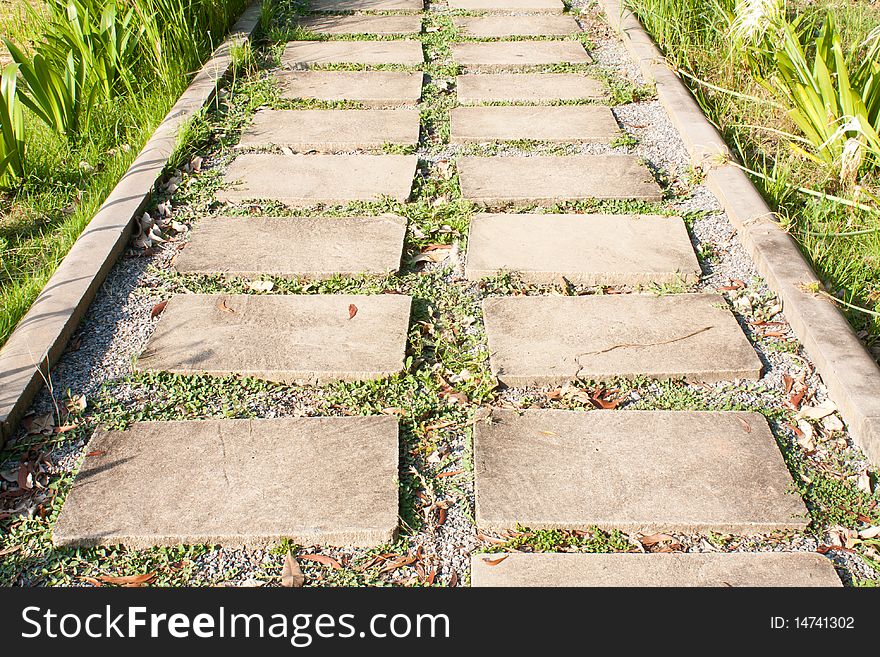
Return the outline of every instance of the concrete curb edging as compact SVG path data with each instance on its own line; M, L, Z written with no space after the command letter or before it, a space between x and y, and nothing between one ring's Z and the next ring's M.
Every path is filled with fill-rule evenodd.
M251 38L260 21L261 3L253 2L245 10L231 29L227 38L214 52L154 132L132 164L98 210L0 351L0 448L12 434L18 422L64 349L106 277L128 242L135 221L145 210L155 186L176 146L178 131L183 123L213 100L219 82L228 72L232 64L231 47Z
M819 280L792 237L774 221L774 214L746 174L733 164L718 164L730 160L732 156L721 135L709 121L692 95L673 70L634 14L622 6L620 0L599 0L610 26L616 31L646 78L655 82L659 99L684 142L694 165L704 171L708 187L719 200L760 273L779 298L792 329L817 367L854 440L874 466L880 465L880 368L858 339L845 317L830 300L812 292Z

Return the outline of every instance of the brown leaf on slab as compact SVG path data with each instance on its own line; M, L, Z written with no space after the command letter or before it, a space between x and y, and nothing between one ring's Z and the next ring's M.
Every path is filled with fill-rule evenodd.
M151 572L140 575L124 576L117 576L99 575L96 579L103 583L129 587L138 587L148 583L156 577L156 572Z
M291 551L288 551L285 557L281 577L281 586L289 588L302 588L305 582L305 578L301 570L299 565L292 555Z
M353 319L356 315L358 311L358 309L356 305L352 304L350 304L348 308L349 315L349 319Z
M743 428L743 429L746 433L750 433L752 432L752 428L750 424L743 418L739 416L736 416L738 421L740 422Z
M150 318L153 319L160 315L165 309L169 300L165 300L153 306L150 313Z
M106 450L93 450L95 451L91 451L86 454L87 457L95 457L103 455L107 453Z
M227 300L222 298L217 305L217 308L223 312L231 314L234 314L236 311L227 304Z
M300 561L313 561L330 567L335 570L341 569L342 567L340 563L335 559L325 555L316 554L312 555L299 555L298 557Z
M494 559L482 558L484 563L489 566L495 566L499 564L509 557L511 555L504 555L499 558Z

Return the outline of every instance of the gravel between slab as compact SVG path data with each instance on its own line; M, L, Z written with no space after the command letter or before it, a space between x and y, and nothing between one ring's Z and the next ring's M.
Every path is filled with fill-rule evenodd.
M742 288L724 290L765 365L765 376L755 384L720 383L682 388L710 405L781 408L788 397L788 377L812 391L811 406L827 400L825 389L802 350L792 343L784 318L736 237L733 229L709 191L692 177L685 149L658 101L649 101L613 108L621 127L639 140L635 147L584 145L567 148L566 153L632 153L642 158L678 192L690 192L665 204L670 211L689 214L691 239L702 260L703 278L691 291L711 291L744 283ZM171 261L186 236L183 232L176 241L156 245L147 256L143 251L131 252L113 268L65 355L51 373L52 386L58 401L70 394L95 399L104 383L113 382L114 401L121 407L137 410L149 405L156 391L148 384L122 380L132 371L132 358L141 352L156 324L155 305L181 289L168 284ZM420 547L438 564L436 583L450 584L450 578L466 581L472 551L493 545L477 537L472 519L473 503L472 479L469 474L457 477L462 500L449 507L443 524L426 523L412 538L412 549ZM279 573L281 556L273 551L213 548L194 560L191 584L260 585ZM239 402L257 418L315 415L327 397L326 389L286 387L248 391ZM597 46L589 51L597 65L642 84L636 69L606 26L597 21L588 3L576 0L573 5L585 8L581 22ZM463 248L459 248L457 258L442 265L426 265L429 274L444 266L442 283L457 287L466 310L457 319L462 334L480 336L480 303L484 294L479 285L463 281ZM854 480L867 465L842 430L823 429L824 421L815 424L823 446L811 459ZM228 150L205 159L201 174L183 174L175 182L173 218L186 225L207 209L203 204L186 205L187 194L200 178L218 178L229 159ZM828 545L834 536L791 535L727 540L724 551L815 551L820 544ZM551 388L519 388L500 391L496 403L499 407L561 407ZM469 433L464 425L442 429L442 458L453 472L469 458ZM51 476L73 471L82 455L86 435L74 441L63 441L48 449L46 456ZM627 394L623 408L665 407L670 389L661 383L649 383ZM844 579L877 577L856 555L834 550L830 553ZM461 147L420 145L419 157L434 168L454 159ZM722 549L713 538L702 535L672 535L685 551L710 552ZM22 570L16 583L27 585L41 580L40 560L36 560ZM36 418L53 410L55 402L45 389L31 407ZM393 584L415 583L414 571L404 567L390 576ZM780 440L794 445L796 434L782 423L772 423ZM340 561L364 554L356 550L322 550ZM206 412L217 417L226 411L220 403L208 399ZM313 583L321 584L323 576L314 565L303 565ZM541 147L526 151L505 145L504 154L526 155L543 152ZM773 337L759 337L766 327L748 323L773 321ZM4 471L16 468L17 460L13 456L0 465ZM558 392L563 398L580 390L574 386ZM632 545L645 549L631 536ZM409 239L416 237L411 225Z

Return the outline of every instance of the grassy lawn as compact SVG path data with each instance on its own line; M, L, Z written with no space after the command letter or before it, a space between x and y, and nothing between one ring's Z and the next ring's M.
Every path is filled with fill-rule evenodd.
M735 14L735 0L627 0L668 57L680 70L706 111L749 170L753 179L797 241L850 321L876 357L880 358L880 239L877 223L880 218L880 172L876 161L863 163L856 185L841 179L841 162L818 163L790 144L801 146L802 133L773 94L756 80L755 67L744 64L741 49L732 48L728 23ZM863 0L826 0L818 2L798 0L786 3L789 19L801 14L806 22L816 19L815 33L827 12L835 17L845 53L855 49L854 61L865 55L859 47L880 23L880 5ZM807 47L807 61L812 64L812 49Z
M173 60L164 75L108 102L100 102L89 112L88 129L77 135L62 136L37 119L29 110L25 110L27 171L12 189L0 191L0 346L4 343L89 221L187 84L191 73L210 53L220 37L211 35L192 40L184 57ZM4 0L0 8L1 36L29 51L44 27L27 12L26 0ZM245 0L221 3L227 8L211 20L232 23L246 4ZM4 64L9 62L9 52L3 49L0 55ZM216 0L207 0L202 4L207 5Z

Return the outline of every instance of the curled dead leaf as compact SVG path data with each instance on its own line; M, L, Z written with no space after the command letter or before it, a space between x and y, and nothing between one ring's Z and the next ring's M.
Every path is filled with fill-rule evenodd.
M124 576L114 576L102 575L95 578L102 583L128 587L140 587L152 581L156 576L156 572L151 572L140 575Z
M296 560L293 556L291 551L288 551L285 557L281 577L281 586L289 588L302 588L305 582L305 578Z
M358 309L356 305L354 304L349 304L348 310L349 314L349 319L353 319L357 314L358 313Z
M150 313L150 318L154 319L164 311L169 301L165 300L153 306Z
M225 313L234 314L236 311L230 307L227 303L227 299L223 298L218 302L217 307L220 310Z
M317 554L309 555L301 555L299 555L299 561L313 561L330 567L335 570L338 570L342 568L341 564L334 558L324 555Z
M507 554L499 558L493 559L487 558L483 558L484 563L489 566L495 566L499 564L509 557L511 555Z

